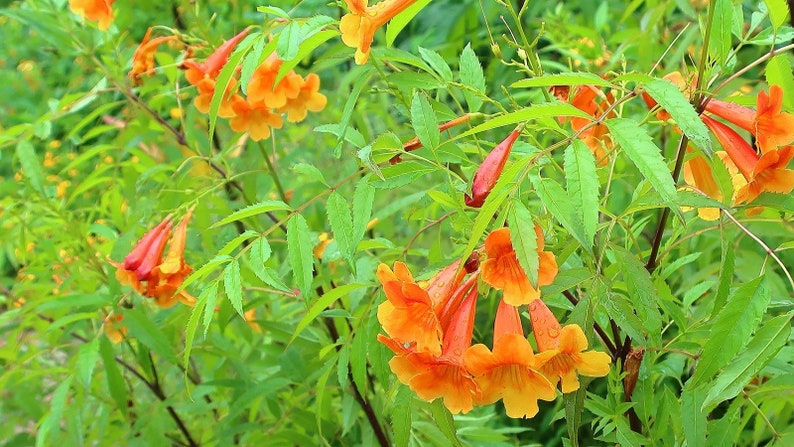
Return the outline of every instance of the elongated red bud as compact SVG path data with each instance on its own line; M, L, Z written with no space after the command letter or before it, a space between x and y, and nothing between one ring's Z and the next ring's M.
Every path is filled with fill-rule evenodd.
M497 182L501 174L505 164L509 156L513 145L520 135L523 126L519 126L503 141L490 152L476 172L473 180L471 197L467 194L465 197L465 205L477 208L481 207Z
M227 40L222 44L202 63L198 64L191 61L186 62L185 66L193 66L205 75L212 79L216 78L226 63L233 50L236 46L249 32L249 27L238 33L238 34Z
M706 105L705 110L738 126L754 134L756 133L755 121L756 111L750 108L733 103L715 99L711 99Z
M169 215L162 221L143 236L129 254L124 258L123 267L126 270L135 270L139 268L153 244L165 233L167 235L170 230L171 223Z
M741 137L738 133L728 126L711 118L704 114L700 118L714 134L729 156L739 170L748 181L753 178L753 171L759 159L758 155L748 142Z
M463 355L467 349L471 346L478 294L477 287L472 287L467 291L464 299L456 310L448 327L444 334L442 356L453 361L459 361L462 363Z

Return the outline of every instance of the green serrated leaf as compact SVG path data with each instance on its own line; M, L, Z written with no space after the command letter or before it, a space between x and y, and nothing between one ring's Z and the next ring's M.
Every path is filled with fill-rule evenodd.
M374 201L375 189L369 184L369 175L359 180L354 193L352 206L353 222L353 241L356 246L364 235L368 224L371 218Z
M311 285L313 277L313 245L306 220L300 214L296 214L287 222L287 243L290 265L293 271L294 280L305 300L307 300L311 294Z
M189 366L190 355L198 326L199 325L200 317L205 308L207 297L205 293L207 288L199 297L196 303L191 310L191 312L185 331L185 347L182 364L185 369L185 373L187 373Z
M239 43L221 70L216 79L215 89L210 103L209 116L210 121L209 140L211 141L214 135L215 128L221 103L228 88L232 81L233 76L245 55L252 49L258 40L258 36L249 36ZM274 51L276 45L278 40L278 34L276 37L267 44L261 53L265 54L269 54Z
M393 403L391 407L391 427L394 439L394 445L400 447L404 447L409 445L412 421L412 410L414 398L414 393L408 386L399 386Z
M303 36L295 55L291 60L285 60L280 67L274 82L278 82L299 64L303 60L313 52L314 50L327 41L341 34L335 30L327 30L319 31L316 29L307 29L308 21L302 29ZM321 18L326 16L316 16L309 20Z
M290 16L287 12L280 8L272 6L259 6L255 9L259 12L267 14L271 14L284 19L290 20Z
M291 210L290 206L281 201L275 200L267 200L246 207L236 211L230 215L210 226L210 229L225 225L237 221L264 213L269 212L283 210Z
M369 79L370 75L373 70L370 66L359 68L359 73L356 73L355 82L348 96L342 111L342 116L339 125L340 132L334 154L338 159L341 156L342 146L352 118L354 107L363 88L370 84ZM343 94L344 92L339 92Z
M676 187L668 167L659 149L644 129L639 126L634 120L624 118L608 119L606 123L614 139L621 148L658 193L664 202L674 211L680 215Z
M353 219L347 200L334 190L329 197L326 204L328 217L333 233L336 242L343 257L351 263L355 249L353 230Z
M306 176L312 180L323 184L330 187L327 183L323 174L317 167L311 164L305 163L296 163L292 168L292 170L298 173Z
M16 154L22 170L22 172L33 188L39 192L43 192L44 177L42 171L40 162L33 146L27 139L21 139L16 146Z
M535 226L530 212L519 200L513 200L507 218L510 230L510 238L518 260L520 265L524 271L532 286L536 289L538 288L539 257L537 243L537 235L535 231Z
M720 272L718 286L714 299L714 303L711 314L712 319L723 309L727 299L733 279L735 266L734 241L727 238L722 238L722 260L720 268Z
M588 239L583 230L583 226L576 224L574 203L567 193L556 181L549 179L543 179L533 176L532 181L533 185L541 201L546 207L555 219L584 247L591 247L592 243L588 243Z
M434 51L419 47L418 50L421 56L436 73L446 82L450 82L452 79L452 70L440 54Z
M510 85L511 88L548 87L552 86L577 85L592 85L602 87L613 87L613 84L601 77L595 74L587 72L576 72L570 73L545 74L545 75L517 81Z
M206 296L206 300L203 309L203 334L206 338L214 313L215 314L219 283L217 280L210 283L201 293L200 298Z
M459 63L460 82L474 89L478 92L484 95L486 91L485 79L482 67L476 53L472 50L470 42L461 52ZM482 98L478 95L465 89L463 93L470 112L475 112L480 109L483 102Z
M51 432L60 431L62 417L71 385L72 377L70 376L61 382L52 394L50 402L50 411L39 428L36 438L36 447L42 447L48 445L52 445L47 443Z
M736 397L742 390L775 356L787 343L791 332L792 313L775 317L765 322L749 342L745 350L731 361L724 371L717 378L708 392L701 407L708 412L722 401Z
M244 312L242 302L242 287L240 267L238 260L233 260L224 270L223 280L225 293L233 307L242 318Z
M691 141L704 152L707 156L712 157L714 152L711 143L711 139L708 129L700 119L698 114L684 95L677 86L666 80L662 79L654 79L644 84L644 88L656 101L661 106L672 116L678 126Z
M627 293L634 306L637 317L642 321L644 330L649 334L649 338L652 342L661 343L662 321L656 299L657 295L654 283L643 263L634 255L618 247L612 247L616 262L621 270L623 278L627 286Z
M302 34L300 24L297 22L290 22L279 34L278 43L276 47L276 51L280 59L284 61L289 61L295 58L298 52L298 48L302 38Z
M310 324L318 317L320 313L330 306L332 303L353 291L367 286L366 284L352 283L337 287L325 293L315 301L304 316L297 325L289 343L292 343L302 332Z
M452 141L492 129L521 122L540 118L551 117L574 116L589 119L593 118L585 112L569 104L543 104L541 105L527 107L514 112L510 112L489 120L468 130L458 135L451 139Z
M386 28L386 46L391 47L400 31L428 4L430 3L430 0L419 0L394 17L388 24Z
M95 366L99 356L99 338L94 338L89 342L82 345L78 351L77 360L77 368L76 370L77 376L85 387L90 388L91 380Z
M451 414L443 404L442 399L437 399L429 404L429 406L433 420L444 435L451 446L462 447L462 445L457 435L457 431Z
M709 50L709 58L721 66L725 65L728 54L732 48L731 41L731 32L733 24L733 9L731 0L717 0L711 3L710 7L714 8L713 20L711 28L708 48Z
M751 333L755 330L771 299L771 294L763 276L739 286L728 298L725 307L721 309L715 320L692 379L693 385L700 385L710 378L721 368L728 364L747 342Z
M581 140L574 140L570 146L565 150L564 162L567 190L568 195L572 201L575 215L582 226L582 231L588 243L585 249L591 250L597 229L599 205L599 184L594 155Z
M413 97L411 105L411 121L415 134L426 148L433 150L438 147L440 140L440 132L438 129L436 114L426 97L422 92L417 92Z
M773 29L778 29L782 24L786 22L786 19L789 14L789 7L785 0L764 0L764 2L768 8L770 20L772 24Z
M688 446L697 447L702 447L705 445L707 432L707 418L708 414L701 409L702 404L705 397L705 387L701 386L693 386L691 379L686 385L681 395L681 412L683 427L684 437Z
M110 340L105 337L100 337L100 351L106 375L108 390L122 416L126 419L128 415L127 410L128 400L127 385L115 361L115 356L113 350L113 346Z

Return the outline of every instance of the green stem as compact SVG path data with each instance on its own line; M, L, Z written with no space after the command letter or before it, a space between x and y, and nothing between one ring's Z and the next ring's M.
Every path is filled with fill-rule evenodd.
M271 176L274 181L277 190L282 201L288 202L287 197L279 178L277 173L264 147L261 142L257 142L257 145L270 172ZM275 150L275 140L274 136L270 136L274 146L274 152Z

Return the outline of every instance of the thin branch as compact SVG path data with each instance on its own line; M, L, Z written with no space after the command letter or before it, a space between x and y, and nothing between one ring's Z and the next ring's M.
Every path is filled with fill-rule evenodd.
M600 326L597 322L594 321L593 324L594 329L597 333L602 342L609 351L613 359L616 360L617 350L614 344L609 338L604 330ZM562 292L565 297L575 306L579 301L568 289Z

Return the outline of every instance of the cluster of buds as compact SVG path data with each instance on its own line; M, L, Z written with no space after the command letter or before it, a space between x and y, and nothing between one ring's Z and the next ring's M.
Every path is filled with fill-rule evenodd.
M604 376L609 372L610 356L601 352L587 351L587 341L581 328L576 325L561 326L555 316L540 299L539 287L552 282L558 270L554 254L543 251L543 236L537 226L539 263L538 288L533 286L519 264L510 240L510 230L504 227L489 234L485 243L485 259L480 263L477 254L463 264L459 261L444 268L423 287L415 280L405 264L396 262L393 270L382 263L376 271L387 298L378 308L378 319L387 335L379 335L378 339L396 354L389 363L392 370L400 381L411 388L421 398L429 402L441 397L445 406L453 413L466 413L476 405L488 405L502 399L509 417L532 417L539 411L538 400L552 401L558 396L554 388L560 382L563 394L579 388L578 374L595 377ZM503 292L495 316L492 349L483 344L472 345L476 311L479 279L489 286ZM518 308L527 305L538 350L537 355L525 336Z
M121 264L111 260L111 264L117 268L116 277L122 284L130 285L139 293L154 300L157 305L162 308L170 308L178 302L191 306L196 303L196 299L184 290L179 290L184 280L193 270L186 262L184 258L184 252L187 233L187 227L193 212L192 208L176 227L171 238L167 253L163 256L166 244L170 236L173 224L170 215L143 236L132 250L124 259Z
M708 99L700 118L714 135L722 148L717 154L731 175L733 190L733 204L738 205L751 203L762 193L790 193L794 188L794 172L786 167L794 156L794 115L782 111L783 91L778 85L771 85L768 94L762 90L757 97L756 109L717 99ZM722 195L707 160L702 155L695 155L684 164L684 177L686 182L716 200L721 201ZM687 81L679 72L673 72L664 77L687 94L691 95L693 80ZM705 208L698 210L701 218L708 220L719 219L719 210ZM714 118L719 118L751 134L755 141L755 148L732 127ZM670 114L661 109L656 115L661 119L670 119ZM657 106L653 100L646 97L646 103L651 107Z
M327 98L319 92L321 78L313 72L304 78L292 69L279 79L278 75L283 61L273 52L255 70L249 81L246 96L239 93L238 82L234 76L229 83L220 101L218 116L230 119L229 125L234 131L248 132L251 138L256 141L269 138L273 129L281 128L283 124L282 114L286 114L287 122L300 122L307 116L308 111L319 112L326 106ZM208 113L212 99L215 94L217 77L226 63L233 49L248 33L247 28L218 47L202 64L188 59L183 64L188 82L197 88L198 94L193 104L203 113Z

